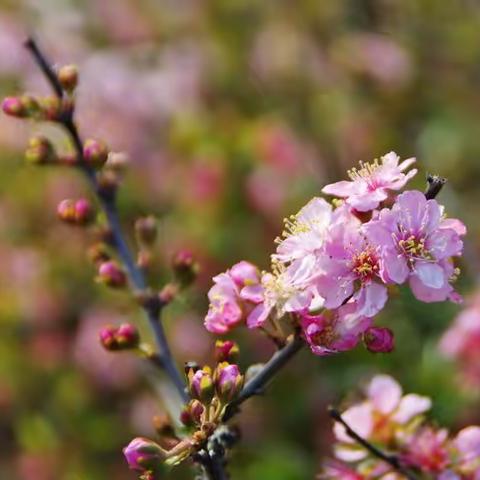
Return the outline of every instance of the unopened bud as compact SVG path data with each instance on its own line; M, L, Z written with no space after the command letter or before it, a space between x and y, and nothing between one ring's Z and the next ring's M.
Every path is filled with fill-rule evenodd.
M62 114L62 101L56 96L52 95L50 96L44 97L40 99L40 105L42 117L47 120L52 121L56 121L60 119Z
M186 426L190 427L192 426L201 424L201 419L202 415L205 410L204 405L198 400L195 399L190 401L187 405L185 405L180 415L180 419L182 423Z
M108 326L105 327L100 330L99 335L100 342L105 349L110 351L114 351L135 349L139 346L140 336L136 327L132 324L124 323L118 327Z
M239 352L239 348L237 343L229 340L224 341L222 340L217 340L215 343L214 355L216 360L218 363L227 362L231 362L235 361L238 356Z
M56 155L55 150L52 144L45 136L38 135L30 138L25 154L25 158L27 162L34 164L40 164L53 163L56 159Z
M137 219L135 223L135 230L138 242L142 245L147 246L151 246L155 242L157 235L157 222L154 216L150 216Z
M186 250L181 250L175 254L172 264L173 270L177 280L182 287L186 287L190 285L195 279L197 275L198 271L198 265L195 263L193 255L190 251Z
M57 76L59 81L61 85L64 90L70 93L75 89L78 83L78 68L74 65L66 65L59 68Z
M121 349L130 349L137 348L139 344L140 340L140 335L137 328L133 325L128 323L124 323L119 326L116 332L115 336L118 343Z
M205 367L202 369L200 369L193 373L193 369L190 370L188 374L188 386L191 397L199 400L203 402L209 402L213 398L214 392L214 385L212 376L209 368Z
M126 276L124 272L115 261L110 260L100 264L98 270L98 280L103 283L111 287L118 288L124 287L126 284Z
M115 338L116 328L112 326L106 326L100 330L99 334L99 338L100 342L105 349L111 351L118 350L118 346Z
M386 353L391 352L394 348L394 335L392 331L388 328L384 327L371 327L366 330L363 339L367 349L371 352L376 353Z
M87 199L82 198L78 200L66 199L60 202L57 208L57 213L60 219L65 222L78 225L84 225L90 222L94 215L94 210L90 203Z
M131 441L123 450L124 455L130 468L136 472L145 473L153 470L157 470L163 462L165 458L165 451L155 442L146 438L138 437Z
M137 259L136 263L138 267L144 270L148 270L152 264L153 258L152 254L150 251L144 250L140 250L137 255Z
M215 379L215 386L218 398L225 403L231 402L240 392L243 386L244 378L236 364L228 364L226 361L217 366L214 377Z
M96 168L101 168L105 163L107 159L108 155L108 149L106 145L102 142L97 140L89 139L85 141L83 149L83 155L86 163Z
M19 118L25 118L34 117L38 115L40 111L40 106L38 101L36 98L29 95L23 95L20 97L7 97L3 100L2 105L2 110L8 115L13 116Z
M1 107L5 114L19 118L23 118L28 117L28 113L23 104L20 98L16 97L6 97L2 102Z

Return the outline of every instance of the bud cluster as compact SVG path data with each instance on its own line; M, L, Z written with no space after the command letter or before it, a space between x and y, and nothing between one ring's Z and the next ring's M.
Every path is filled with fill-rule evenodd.
M88 224L94 219L94 210L91 204L87 199L82 198L77 200L69 199L62 200L57 207L57 216L63 221L70 224L83 226Z
M215 347L216 366L213 370L208 366L201 367L194 363L187 363L185 369L189 394L192 399L185 407L180 418L184 424L191 427L195 426L200 427L210 423L216 424L221 420L225 407L237 397L243 387L244 379L237 364L232 363L239 352L238 345L231 341L217 341Z
M105 327L100 331L99 336L100 342L105 349L109 351L131 350L139 348L140 340L140 336L137 328L133 324L125 323L117 327L111 326L110 325Z

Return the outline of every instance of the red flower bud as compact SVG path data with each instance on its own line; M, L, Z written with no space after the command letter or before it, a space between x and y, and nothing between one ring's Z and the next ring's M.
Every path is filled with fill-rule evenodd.
M112 326L106 326L100 330L99 335L100 342L105 349L111 351L118 350L118 345L115 336L116 332L116 328Z
M124 323L119 326L116 332L115 336L116 340L119 345L121 349L128 349L137 348L140 340L140 336L137 328L133 325L128 323Z
M218 363L227 362L233 362L237 357L239 353L239 349L238 344L232 341L228 340L225 341L221 340L217 340L215 343L215 347L214 354L215 358Z
M102 142L93 139L89 139L85 141L83 149L83 155L86 162L90 165L96 168L102 167L105 163L107 159L108 155L108 149L106 145Z
M58 204L57 213L60 219L68 223L80 225L84 225L88 223L92 220L94 213L93 208L88 200L84 199L75 200L69 199L65 199Z
M19 118L23 118L28 117L28 113L23 103L19 97L6 97L2 102L1 107L5 114Z
M394 348L394 335L392 331L388 328L384 327L370 327L364 334L363 339L367 349L371 352L376 353L386 353L391 352Z
M98 269L98 279L103 283L111 287L118 288L126 286L126 276L122 269L118 265L115 261L110 260L105 262L101 263Z
M151 440L139 437L131 441L123 450L124 455L130 468L135 471L142 473L147 473L147 472L158 468L165 458L165 452L158 444Z

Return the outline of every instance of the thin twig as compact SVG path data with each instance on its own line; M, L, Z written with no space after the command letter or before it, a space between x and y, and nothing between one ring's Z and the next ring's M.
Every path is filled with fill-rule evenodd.
M395 470L403 475L410 480L418 480L417 477L404 467L397 456L387 454L379 449L355 432L342 417L339 411L331 407L329 409L329 416L337 422L343 425L347 435L363 447L373 455L387 463Z
M129 279L134 289L139 292L145 292L147 284L144 274L137 266L122 230L117 208L115 194L101 189L97 179L95 171L85 160L83 153L83 143L71 113L67 113L58 121L66 130L70 136L76 151L79 167L87 178L93 191L94 191L105 214L113 237L113 243L118 255L127 271ZM161 320L162 303L158 300L144 303L143 308L153 332L159 353L158 364L163 368L175 386L184 402L188 401L183 378L176 366L172 356ZM29 50L39 67L46 77L55 93L60 100L63 98L63 89L45 54L41 51L34 39L30 38L25 42L25 47Z
M265 386L288 362L303 346L305 343L297 334L290 342L285 345L282 349L278 350L254 377L246 383L236 400L229 404L223 416L223 421L227 421L237 413L241 404L252 396L262 393Z
M446 179L437 175L427 174L427 188L424 194L427 200L435 198L439 193L447 181Z

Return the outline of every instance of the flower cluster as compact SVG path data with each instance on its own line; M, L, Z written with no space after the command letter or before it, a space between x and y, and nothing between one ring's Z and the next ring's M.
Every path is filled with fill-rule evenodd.
M176 465L200 450L222 422L222 418L226 408L239 394L244 384L244 378L237 364L233 363L239 351L238 345L231 341L219 341L215 344L215 352L216 366L213 370L208 366L201 367L193 362L186 364L185 369L189 396L191 400L184 406L180 416L180 420L186 428L187 435L182 438L177 437L168 430L169 442L167 449L151 440L143 438L135 438L123 451L130 468L142 474L141 479L153 480L158 469L161 464ZM161 442L165 443L165 435L160 431Z
M405 469L440 480L471 480L480 478L480 426L470 426L463 429L454 436L450 436L446 429L436 427L425 422L424 414L431 408L431 402L429 398L415 394L403 395L401 387L394 379L386 375L378 375L372 379L366 389L366 399L344 411L341 417L355 433L391 458L395 458L399 465ZM375 456L352 438L342 424L336 423L334 427L336 442L334 449L335 460L325 462L322 472L318 478L324 480L344 479L353 480L403 480L407 478L390 464Z
M371 351L390 351L393 347L393 336L390 330L373 326L373 319L384 307L388 298L388 286L408 283L415 297L424 302L461 301L452 284L459 272L452 259L461 255L463 246L461 238L466 232L465 226L458 220L446 217L443 206L434 199L427 199L422 192L413 190L394 195L416 173L414 169L404 173L415 160L411 158L400 163L397 154L391 152L372 164L361 163L360 168L349 171L350 180L325 186L322 192L340 197L330 203L322 198L313 198L296 214L285 221L285 230L277 242L276 252L272 256L272 270L261 274L253 264L243 261L213 279L215 284L209 292L210 306L205 322L206 329L214 333L223 334L245 321L248 328L260 328L273 334L278 331L279 323L285 321L302 332L313 353L323 355L352 349L362 338Z

